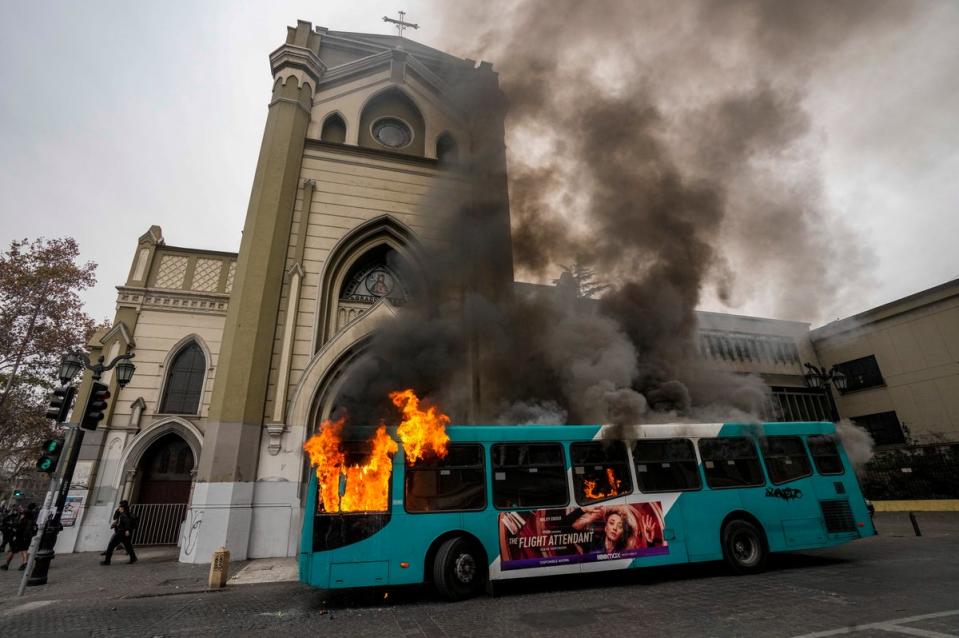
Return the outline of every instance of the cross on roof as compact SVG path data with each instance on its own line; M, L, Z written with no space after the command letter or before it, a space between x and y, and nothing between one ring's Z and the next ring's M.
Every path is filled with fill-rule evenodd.
M398 11L399 19L393 19L386 16L383 17L383 21L395 24L399 36L403 38L403 32L405 28L419 29L419 25L414 23L405 22L406 11Z

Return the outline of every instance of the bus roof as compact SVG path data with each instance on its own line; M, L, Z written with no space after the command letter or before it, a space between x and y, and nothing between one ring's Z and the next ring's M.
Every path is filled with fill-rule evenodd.
M827 422L786 422L740 423L729 422L725 423L662 423L620 426L604 425L567 425L545 424L510 425L474 425L456 424L448 426L447 431L453 441L466 442L550 441L557 440L569 441L613 438L628 439L687 437L693 438L748 435L761 436L794 434L802 435L830 434L835 432L835 424Z

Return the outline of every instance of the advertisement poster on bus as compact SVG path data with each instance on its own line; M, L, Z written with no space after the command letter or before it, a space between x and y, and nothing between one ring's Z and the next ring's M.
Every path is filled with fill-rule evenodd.
M662 504L658 502L599 505L578 508L545 509L526 511L502 512L499 516L499 528L501 568L505 570L634 558L669 553L668 545L664 537L664 522Z

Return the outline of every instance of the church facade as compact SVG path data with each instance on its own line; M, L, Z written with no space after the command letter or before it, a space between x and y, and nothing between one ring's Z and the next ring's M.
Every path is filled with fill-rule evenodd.
M504 105L491 65L458 59L400 37L336 32L301 22L288 29L286 42L270 55L273 90L239 253L216 252L166 245L160 226L152 226L136 243L127 280L119 287L114 325L94 336L89 345L95 356L135 352L137 371L131 383L121 390L107 375L113 397L105 425L86 439L71 494L78 517L60 536L57 551L99 551L106 546L112 514L120 499L128 499L141 517L140 541L179 545L180 561L206 563L219 546L230 548L234 559L293 556L297 553L309 467L301 447L317 423L331 413L344 372L359 355L379 322L393 314L406 297L412 265L435 238L436 222L424 200L436 191L460 192L476 186L460 172L472 153L491 154L503 172L486 185L485 197L501 197L506 212ZM828 397L805 386L803 363L819 361L807 324L700 312L699 356L719 369L760 374L774 390L779 418L810 420L830 417ZM466 78L485 92L480 109L458 89L456 78ZM486 227L509 243L509 214ZM480 140L497 139L496 148L478 148Z
M503 140L503 110L488 106L504 104L490 64L461 60L400 37L336 32L301 22L288 29L286 42L270 55L273 90L239 253L230 254L167 246L157 225L139 239L127 281L119 287L114 328L95 336L89 347L106 355L135 351L137 372L130 386L112 389L114 398L106 426L85 442L75 495L83 500L80 521L62 535L61 551L97 550L106 544L112 512L121 497L143 507L184 505L180 560L207 563L216 547L227 546L235 557L291 556L296 554L307 468L301 448L313 423L329 415L342 375L382 318L391 315L407 293L398 264L416 264L436 222L421 201L430 193L472 188L459 170L478 149L477 138ZM476 109L457 83L465 80L485 93ZM502 164L501 195L505 202L505 146L486 150ZM508 240L508 216L487 227Z

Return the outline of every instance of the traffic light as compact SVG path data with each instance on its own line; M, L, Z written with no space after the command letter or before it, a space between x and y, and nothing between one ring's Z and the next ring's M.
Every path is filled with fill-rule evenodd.
M76 391L76 387L71 385L67 385L54 389L48 408L45 414L46 418L62 423L66 421L71 407L72 401Z
M107 400L110 396L107 385L97 382L93 382L90 393L80 424L82 428L90 430L96 430L99 422L104 418L107 405Z
M59 458L63 450L64 442L64 438L46 440L42 447L42 454L36 465L36 470L50 474L55 471L58 464Z
M22 490L20 489L15 489L12 495L16 498L22 498L24 494Z

